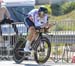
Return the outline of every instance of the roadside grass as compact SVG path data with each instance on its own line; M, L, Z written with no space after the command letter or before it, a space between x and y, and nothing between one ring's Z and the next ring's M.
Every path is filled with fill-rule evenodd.
M59 21L66 20L75 19L75 10L74 10L69 13L64 15L58 16L53 16L51 15L50 19L53 20Z

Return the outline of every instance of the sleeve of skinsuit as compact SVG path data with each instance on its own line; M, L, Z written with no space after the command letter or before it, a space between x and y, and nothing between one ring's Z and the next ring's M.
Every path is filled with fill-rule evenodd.
M37 19L37 17L35 17L36 21L35 19L35 26L42 26L47 23L48 23L48 15L45 15L43 22L44 23L39 22Z
M45 22L43 23L47 23L48 21L48 15L46 13L45 18Z
M32 17L33 21L34 19L34 15L37 10L38 12L38 9L34 9L32 10L28 13L28 17Z

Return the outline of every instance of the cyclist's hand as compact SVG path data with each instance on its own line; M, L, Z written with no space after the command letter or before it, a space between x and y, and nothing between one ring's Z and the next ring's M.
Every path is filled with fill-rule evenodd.
M46 23L42 25L41 28L49 28L49 24L47 23Z
M53 22L52 24L48 24L49 29L50 28L55 25Z
M46 23L42 25L41 28L47 28L48 29L55 25L54 23L50 24L48 23Z

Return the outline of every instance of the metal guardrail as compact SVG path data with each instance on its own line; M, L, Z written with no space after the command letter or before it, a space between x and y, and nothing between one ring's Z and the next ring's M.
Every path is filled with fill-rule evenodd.
M59 62L60 59L62 62L67 61L65 62L69 62L70 59L70 62L73 55L75 50L74 49L75 44L74 46L75 42L75 31L71 30L73 31L50 31L48 34L48 36L51 38L49 38L51 42L52 46L52 48L50 49L52 49L51 53L50 60L53 60L55 62ZM26 36L27 34L27 29L25 25L24 26L24 22L18 22L10 24L5 24L1 25L2 33L2 35L0 35L0 58L1 60L6 59L7 60L8 58L8 60L13 58L13 48L15 44L17 39L21 36L22 38L22 36ZM15 30L14 32L14 27L11 26L14 24L15 24L17 28L18 32L18 34L16 34ZM70 50L73 49L74 51ZM65 21L64 24L66 24ZM74 24L74 21L73 22Z
M27 30L24 24L24 22L19 23L21 22L19 22L15 22L17 23L7 24L2 24L1 26L2 34L0 36L0 60L9 60L13 58L13 47L15 44L20 35L23 35L21 34L25 33L26 29ZM15 24L18 31L18 34L16 34L16 31L14 29L13 24ZM24 31L24 29L25 29L25 30Z

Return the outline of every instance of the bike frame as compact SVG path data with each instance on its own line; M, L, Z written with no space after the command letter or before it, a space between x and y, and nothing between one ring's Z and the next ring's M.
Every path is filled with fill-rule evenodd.
M39 46L40 42L39 44L40 40L41 38L42 40L43 34L41 33L44 33L40 31L40 28L38 32L37 32L38 34L38 38L35 40L33 40L32 45L33 46L31 46L34 51L35 51L37 46ZM45 32L44 31L45 35L48 35L45 37L50 38L48 37L49 35Z
M39 42L41 41L39 41L42 37L42 32L39 32L38 38L35 40L33 40L32 44L31 42L32 46L31 46L34 51L35 51L37 46L39 46Z

